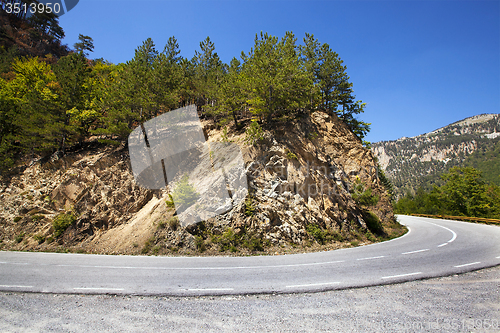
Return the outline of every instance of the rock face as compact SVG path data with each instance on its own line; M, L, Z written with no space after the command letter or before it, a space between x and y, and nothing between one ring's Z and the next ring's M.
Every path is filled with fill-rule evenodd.
M0 238L5 249L57 250L66 249L100 253L146 253L185 254L197 251L209 253L234 249L243 243L250 249L277 251L284 248L309 246L313 243L326 244L327 234L331 244L355 240L367 241L365 234L382 235L403 233L395 223L388 197L377 176L377 167L371 151L363 147L359 139L337 118L322 112L316 112L309 117L295 121L264 126L264 138L253 145L244 144L245 132L231 131L228 138L208 123L204 123L209 143L229 141L240 145L248 182L248 197L226 213L192 225L181 226L166 202L169 190L146 190L137 185L132 174L127 148L123 146L113 148L100 146L71 153L60 159L54 158L48 162L37 162L2 182L0 189ZM54 221L60 221L62 216L66 216L69 224L57 238ZM190 174L190 181L196 186L205 186L203 177Z
M404 137L397 140L377 142L372 145L372 151L378 159L383 170L394 185L396 197L406 194L408 191L413 192L420 186L429 187L439 179L439 175L454 166L461 166L468 156L478 150L489 151L500 139L500 114L483 114L464 119L429 133L409 138Z

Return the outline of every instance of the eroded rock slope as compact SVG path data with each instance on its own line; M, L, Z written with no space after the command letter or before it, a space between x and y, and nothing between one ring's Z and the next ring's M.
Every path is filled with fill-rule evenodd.
M253 145L246 144L246 132L234 130L225 135L208 122L204 123L209 142L230 141L239 145L243 155L248 182L249 193L246 199L228 212L196 224L181 226L174 215L175 211L166 204L169 189L147 190L137 185L131 172L128 150L125 146L107 147L98 145L70 153L59 159L54 155L50 161L39 161L23 168L16 174L4 178L0 188L0 236L2 249L63 251L67 250L94 253L215 254L223 252L249 253L254 252L281 253L333 248L356 245L400 235L405 231L395 222L387 193L377 177L376 163L370 151L336 117L317 111L309 117L289 122L264 126L263 138ZM190 180L196 182L201 180L191 175Z

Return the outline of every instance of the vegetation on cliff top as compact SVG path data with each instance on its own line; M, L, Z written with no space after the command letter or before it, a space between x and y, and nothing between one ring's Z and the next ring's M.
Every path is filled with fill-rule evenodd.
M90 61L87 56L93 49L92 37L80 35L80 42L74 45L76 50L68 53L46 49L35 52L25 48L19 53L19 43L2 41L0 91L0 171L10 169L21 156L46 156L57 151L64 153L67 148L82 142L93 135L99 135L104 142L124 139L138 124L170 110L186 105L195 103L203 117L212 119L219 126L233 122L237 129L246 126L251 118L262 125L305 115L314 110L322 109L339 116L361 140L368 131L370 125L355 118L364 111L365 104L356 100L345 66L337 53L327 44L322 44L308 33L300 46L293 32L288 32L281 38L264 33L256 35L253 48L247 53L242 52L240 60L233 58L229 64L224 64L220 59L209 36L200 43L200 48L190 60L180 56L179 45L175 37L170 37L162 52L158 51L153 41L148 39L136 49L134 58L123 64L116 65L100 59ZM59 45L64 33L57 23L57 18L50 18L51 31L30 35L34 42L49 37L51 41ZM2 19L17 22L20 29L36 29L38 23L32 20L3 13Z

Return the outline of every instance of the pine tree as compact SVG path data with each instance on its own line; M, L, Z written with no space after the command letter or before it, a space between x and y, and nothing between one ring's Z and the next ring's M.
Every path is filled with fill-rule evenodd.
M75 51L78 53L82 53L86 56L88 56L88 53L89 52L93 52L94 48L93 40L91 37L80 34L78 38L80 42L74 44ZM89 51L87 52L84 51Z
M78 134L82 135L86 134L84 123L89 120L85 116L91 89L90 80L92 71L83 52L73 53L60 59L54 69L59 86L59 96L58 100L60 116L62 120L62 136L59 149L64 153L67 144L72 142L73 137Z
M296 39L293 33L289 32L280 40L276 37L261 32L260 37L256 34L254 47L249 54L244 56L243 72L245 76L252 79L247 81L248 104L255 115L266 118L268 122L286 113L292 115L307 105L309 94L313 87L312 77L300 60L297 52Z

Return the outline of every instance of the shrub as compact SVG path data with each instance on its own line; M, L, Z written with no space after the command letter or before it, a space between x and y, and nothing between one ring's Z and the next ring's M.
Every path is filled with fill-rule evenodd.
M43 219L45 217L42 215L35 215L31 217L32 221L36 221L35 222Z
M221 135L222 141L223 142L231 142L233 141L228 138L228 134L227 127L224 127L223 132Z
M14 218L14 222L16 222L16 223L20 221L22 218L21 216L17 216Z
M166 227L166 222L162 220L160 220L157 225L157 229L162 229Z
M99 139L98 142L102 144L114 146L119 146L121 144L120 141L108 139Z
M59 237L75 220L76 222L76 217L71 213L63 213L58 215L57 215L52 222L52 225L54 229L54 237Z
M264 247L261 239L256 237L252 237L248 240L244 241L244 246L248 248L251 251L263 251L264 249Z
M259 141L264 139L263 132L262 128L260 126L256 120L252 120L252 121L249 127L247 128L245 142L246 142L251 145L255 144Z
M141 251L141 254L147 254L151 249L151 240L147 240L144 244L144 245Z
M372 233L379 234L379 235L383 233L383 227L379 219L373 212L369 211L365 211L364 213L363 211L363 217L367 226L367 227Z
M297 160L298 159L296 154L295 154L292 152L288 150L286 151L287 157L287 158L291 160L293 159Z
M309 224L307 225L306 226L306 231L320 244L324 244L325 238L325 232L318 226L314 224Z
M24 238L25 234L26 233L22 232L20 234L15 237L15 241L16 243L20 243Z
M253 198L249 195L248 195L245 201L245 215L248 216L252 216L255 210L254 206L253 205Z
M33 237L38 243L39 244L43 244L41 243L45 242L45 236L41 235L34 235Z
M180 224L179 220L177 216L172 216L174 217L169 218L167 222L170 229L174 231L180 226Z
M178 183L176 187L169 196L170 199L166 201L167 207L173 207L174 205L178 207L182 207L186 208L193 204L199 197L199 195L196 191L193 185L189 184L189 178L188 174L184 174Z
M352 198L359 204L365 206L373 206L377 204L379 200L379 196L377 195L372 194L372 189L368 187L368 188L363 184L359 178L357 178L353 188L351 192L352 194Z
M203 252L206 250L206 246L204 240L202 236L195 236L195 244L198 251Z
M228 228L221 236L216 238L216 240L220 245L220 251L222 251L231 250L232 252L236 252L232 250L236 249L237 241L237 236L234 232L232 228Z
M318 138L319 134L318 136L318 133L314 132L312 132L308 134L308 139L312 141Z

